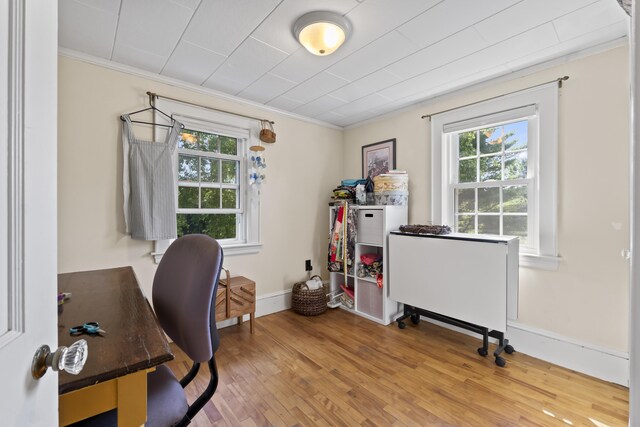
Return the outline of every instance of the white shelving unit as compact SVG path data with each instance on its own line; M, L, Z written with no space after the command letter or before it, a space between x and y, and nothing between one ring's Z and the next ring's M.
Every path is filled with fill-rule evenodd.
M402 225L407 224L408 218L407 206L361 206L355 205L348 208L357 210L357 232L353 273L346 276L347 283L354 291L354 307L350 309L342 307L356 314L384 325L390 324L399 313L399 304L389 298L390 279L388 272L388 236L391 231L396 231ZM360 263L360 255L369 253L376 253L382 255L383 269L382 287L378 286L375 278L366 277L362 278L357 277L358 264ZM331 291L338 291L345 280L343 272L330 272L330 285ZM331 207L329 213L330 231L333 225L335 207Z

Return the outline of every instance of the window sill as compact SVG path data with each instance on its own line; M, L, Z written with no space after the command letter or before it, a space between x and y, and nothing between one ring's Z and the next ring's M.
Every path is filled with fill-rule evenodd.
M520 267L524 267L544 270L551 271L557 271L562 260L561 256L552 256L540 255L532 254L520 253L519 263Z
M246 244L222 245L224 255L229 256L242 255L259 253L262 247L262 243L250 243ZM159 264L164 254L164 250L163 252L151 252L150 254L154 259L155 264Z

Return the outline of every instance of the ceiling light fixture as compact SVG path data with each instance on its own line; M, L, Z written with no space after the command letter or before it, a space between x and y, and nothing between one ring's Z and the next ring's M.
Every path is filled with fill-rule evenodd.
M325 11L316 11L305 14L298 18L293 27L293 33L297 40L310 52L315 55L324 56L331 54L339 48L348 37L351 29L351 24L345 17L333 12Z

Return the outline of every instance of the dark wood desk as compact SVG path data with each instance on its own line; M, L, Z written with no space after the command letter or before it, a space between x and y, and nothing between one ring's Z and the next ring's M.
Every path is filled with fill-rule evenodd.
M88 341L88 358L82 371L77 375L59 372L59 393L60 397L59 424L63 426L118 407L118 426L141 426L146 420L147 373L153 371L156 366L173 359L168 342L139 286L132 267L124 267L111 269L60 274L58 278L58 292L72 292L71 300L65 303L58 317L58 346L68 346L82 337ZM68 328L95 320L107 333L105 337L88 335L70 336Z

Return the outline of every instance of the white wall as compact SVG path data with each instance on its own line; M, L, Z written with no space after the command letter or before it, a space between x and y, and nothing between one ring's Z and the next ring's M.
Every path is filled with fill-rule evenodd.
M620 47L615 49L569 62L513 80L455 94L345 131L345 162L343 175L350 177L361 176L361 146L390 138L396 138L397 168L408 171L410 178L410 223L424 223L430 220L430 129L428 120L421 120L421 116L495 96L568 75L569 79L560 91L559 112L559 252L563 259L558 271L552 272L526 268L520 268L519 322L580 341L624 352L628 350L628 263L621 256L621 251L629 248L629 165L629 98L628 47Z
M304 259L311 259L316 273L326 262L327 228L327 203L330 192L342 175L342 131L282 116L223 99L160 83L153 80L108 69L66 57L59 57L58 194L58 272L65 272L133 265L144 292L149 296L156 266L149 254L152 250L151 242L133 240L123 233L122 196L122 156L119 115L146 107L147 100L145 93L149 91L243 114L270 118L276 122L277 142L266 149L267 180L262 189L261 210L261 239L264 245L260 254L227 256L224 265L235 275L244 275L257 281L257 296L280 292L291 288L294 282L305 278Z

